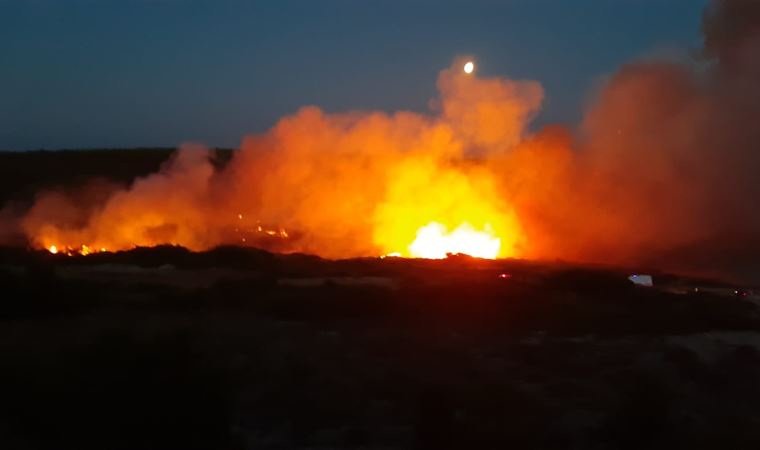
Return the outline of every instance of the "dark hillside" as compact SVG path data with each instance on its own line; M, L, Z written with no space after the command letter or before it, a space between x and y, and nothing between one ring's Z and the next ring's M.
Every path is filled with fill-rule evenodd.
M758 448L757 406L760 401L760 323L755 300L703 292L676 294L665 289L633 287L622 270L521 261L486 261L460 257L440 261L377 259L331 261L303 255L278 255L252 249L224 248L194 254L176 246L74 257L0 247L0 427L0 449L215 449L219 450L346 449L591 449ZM675 285L676 277L655 277Z

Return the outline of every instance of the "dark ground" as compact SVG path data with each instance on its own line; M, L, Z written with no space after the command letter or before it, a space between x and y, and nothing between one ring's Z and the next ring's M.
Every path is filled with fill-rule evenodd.
M327 261L305 255L276 255L252 249L222 248L200 254L166 247L75 258L16 248L0 249L0 449L561 449L760 448L760 317L753 301L706 292L675 294L683 285L709 284L656 273L656 289L631 286L625 270L552 263L477 260L457 257L442 261L378 260ZM114 159L64 155L0 156L0 165L15 158L49 162L40 170L65 174L50 180L27 168L29 180L3 184L0 198L27 199L35 186L70 183L71 158L80 158L96 174ZM119 155L122 165L107 176L120 182L153 171L166 157L149 151ZM12 173L5 164L0 171L7 178Z
M299 255L279 256L248 249L224 248L196 255L177 248L159 248L75 258L9 249L1 251L0 282L3 292L0 314L0 447L26 449L294 449L629 448L757 448L759 444L760 321L754 303L705 293L675 294L630 285L620 271L512 261L489 262L460 257L442 261L358 260L332 262ZM663 284L678 284L678 279L660 276ZM507 281L497 276L505 271L514 276Z

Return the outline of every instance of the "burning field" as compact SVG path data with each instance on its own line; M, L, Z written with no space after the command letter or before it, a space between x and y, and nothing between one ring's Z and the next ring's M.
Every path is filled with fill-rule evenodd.
M267 132L245 137L237 150L220 150L189 143L177 149L34 152L0 152L0 422L0 449L311 449L418 450L760 448L760 291L747 286L760 283L760 182L760 1L712 0L704 14L702 46L678 61L647 59L627 63L600 84L578 126L535 125L547 96L539 82L491 76L486 62L470 56L458 58L437 75L437 93L427 112L327 111L309 105L281 119Z
M138 178L128 186L79 187L76 191L42 190L30 207L6 206L2 229L20 231L32 247L62 254L86 254L168 244L200 251L223 245L251 246L279 252L316 254L327 259L387 255L438 259L456 253L485 258L559 259L617 264L647 264L669 269L757 279L760 216L754 200L760 192L757 179L760 108L760 74L756 56L760 48L760 13L753 2L714 2L704 16L704 46L694 59L683 61L644 60L625 65L601 86L577 131L554 125L535 130L530 125L539 112L545 95L539 82L480 76L477 61L462 57L439 74L430 113L354 111L332 114L310 105L281 120L267 133L246 137L227 164L216 164L214 152L195 144L185 145L156 173Z
M224 244L262 247L276 251L310 253L330 258L390 255L439 259L452 252L487 258L536 255L506 189L507 180L498 174L508 168L510 153L522 144L526 126L539 107L542 93L538 83L479 78L462 70L463 61L440 74L438 115L428 116L406 112L389 115L372 112L329 114L310 106L282 120L266 135L248 137L231 161L219 171L210 164L214 154L196 144L183 147L157 174L139 179L129 187L100 197L100 202L82 204L77 198L54 193L42 194L22 220L22 227L33 246L56 252L86 254L171 243L200 251Z

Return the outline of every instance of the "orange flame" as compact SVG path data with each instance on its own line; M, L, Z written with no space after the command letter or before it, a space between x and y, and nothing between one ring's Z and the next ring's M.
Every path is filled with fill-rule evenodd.
M468 224L463 224L450 233L445 226L436 222L432 222L418 230L416 238L408 248L411 256L430 259L441 259L450 254L464 254L480 258L495 259L499 254L501 246L501 239L493 235L493 231L489 225L484 231L477 231Z
M40 194L20 225L33 246L62 254L84 253L86 248L128 249L138 245L178 244L198 251L222 244L241 243L277 251L314 253L329 258L376 255L437 256L453 251L497 257L513 256L647 265L661 260L672 269L700 268L712 276L716 263L731 271L757 266L759 217L755 203L760 191L757 181L758 104L758 39L756 2L714 1L703 21L704 47L692 61L639 61L624 65L599 88L576 134L559 127L546 127L533 134L526 127L539 110L544 95L539 82L480 77L470 59L461 59L439 74L439 96L431 102L433 114L366 112L331 114L310 106L282 119L267 133L247 137L224 169L210 162L211 153L198 146L185 146L157 173L137 180L128 188L105 193L100 190L68 195L52 192ZM0 235L18 228L15 217L6 225L0 209Z
M395 254L410 257L438 258L452 252L487 258L521 256L528 247L526 236L515 209L500 192L502 185L494 156L508 153L521 142L527 123L539 107L542 95L539 83L480 78L462 70L464 59L441 73L438 84L440 90L439 115L429 116L405 112L389 115L371 112L328 115L310 106L282 120L267 134L248 138L226 168L220 171L211 164L209 152L197 146L184 147L159 173L136 180L130 188L116 192L103 203L82 208L75 199L57 194L42 196L23 221L27 233L36 245L68 254L88 255L98 248L119 250L170 243L200 250L227 243L318 254L327 258Z

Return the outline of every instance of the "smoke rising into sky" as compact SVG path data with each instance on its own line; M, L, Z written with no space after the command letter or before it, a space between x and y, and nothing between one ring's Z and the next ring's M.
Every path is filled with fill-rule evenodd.
M311 105L283 118L266 133L246 137L232 161L222 170L213 169L211 153L199 146L186 146L158 173L139 180L126 190L116 188L88 203L56 192L42 194L20 222L31 242L40 247L59 246L122 249L135 245L178 244L198 250L241 241L240 228L255 229L281 238L270 243L274 250L308 252L331 258L406 253L424 227L480 230L499 239L498 256L589 261L619 264L649 264L672 270L718 273L744 278L760 265L760 214L754 204L759 192L760 150L760 7L750 0L722 0L709 3L703 18L704 47L688 61L637 60L623 66L599 88L577 130L552 125L532 132L529 126L539 112L545 93L539 82L465 74L459 59L440 73L430 113L360 111L331 114Z
M690 48L698 44L697 22L705 0L573 0L494 1L490 0L385 0L379 1L309 0L247 1L234 0L0 0L0 150L173 146L190 140L216 147L236 148L244 134L263 132L302 106L313 104L331 112L357 109L426 112L428 100L435 95L434 74L461 53L478 56L481 74L540 80L548 95L537 124L559 122L576 123L589 89L623 62L658 48Z

